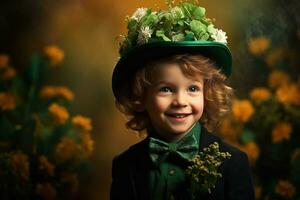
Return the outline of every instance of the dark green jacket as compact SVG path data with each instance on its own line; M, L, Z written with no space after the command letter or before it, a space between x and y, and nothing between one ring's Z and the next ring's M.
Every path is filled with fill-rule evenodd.
M110 194L110 200L152 200L149 189L149 171L154 167L149 157L148 148L149 137L129 148L129 149L118 156L113 160L112 171L112 182ZM247 156L245 153L226 143L219 137L208 132L203 127L200 140L200 151L201 151L210 144L214 142L218 142L220 147L220 151L224 152L228 152L231 154L231 158L227 160L220 166L219 171L223 177L219 179L215 187L210 194L203 194L203 200L254 200L254 192L250 169Z

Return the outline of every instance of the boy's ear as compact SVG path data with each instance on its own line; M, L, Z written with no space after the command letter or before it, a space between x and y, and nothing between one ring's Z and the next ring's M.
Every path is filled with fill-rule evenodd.
M134 104L134 110L138 112L142 112L145 111L145 106L143 102L139 101L135 101Z

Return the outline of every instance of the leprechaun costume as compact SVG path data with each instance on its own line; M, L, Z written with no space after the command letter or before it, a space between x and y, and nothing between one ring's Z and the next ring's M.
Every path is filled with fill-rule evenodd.
M111 200L126 199L139 200L152 199L156 200L169 199L187 200L191 199L236 200L250 200L254 199L253 185L248 160L246 154L226 143L219 137L210 133L198 122L181 140L175 143L167 143L153 130L149 131L148 137L139 143L132 146L114 159L112 169L112 182L110 196ZM121 56L114 70L112 80L112 86L115 97L119 102L130 88L130 83L132 76L145 62L176 54L200 54L213 60L226 76L230 76L232 60L230 51L227 46L226 33L221 30L215 28L210 19L205 17L205 9L190 3L182 3L177 6L170 6L170 10L157 12L143 8L138 9L128 21L128 33L121 45L120 52ZM204 170L208 175L202 178L198 172L187 174L187 170L196 155L203 159L206 155L202 152L215 152L215 169ZM206 182L213 182L212 187L204 187ZM218 148L211 150L213 143L218 144ZM196 173L196 181L190 183ZM213 181L208 179L213 176Z

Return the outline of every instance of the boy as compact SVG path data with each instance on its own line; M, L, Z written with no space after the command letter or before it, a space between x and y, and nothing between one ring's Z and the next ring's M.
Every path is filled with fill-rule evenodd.
M217 136L210 133L215 130L221 116L228 110L232 91L226 84L226 78L231 72L231 54L226 44L226 36L224 32L215 28L209 19L205 18L205 9L189 3L182 3L179 5L171 8L167 11L153 12L149 9L138 9L128 22L128 34L121 46L121 57L114 70L113 77L113 90L118 108L130 118L126 124L128 128L141 132L145 130L148 137L115 158L113 162L112 173L111 199L195 199L195 195L191 193L191 183L186 171L193 158L211 144L217 141L221 152L227 152L231 155L230 159L224 161L217 170L221 175L209 190L196 197L203 199L238 199L243 200L254 199L253 187L248 160L246 154L224 142Z

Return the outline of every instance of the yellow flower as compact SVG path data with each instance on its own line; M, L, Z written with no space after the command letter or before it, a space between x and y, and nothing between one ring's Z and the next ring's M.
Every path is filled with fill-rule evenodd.
M86 131L90 131L92 130L91 119L80 115L77 115L73 117L72 120L73 125L78 127Z
M11 67L7 67L3 73L2 75L1 73L1 79L3 80L7 80L5 81L10 80L12 79L12 78L16 76L16 71L15 69Z
M3 68L7 67L9 63L9 56L5 54L0 54L0 69Z
M239 134L241 131L241 127L240 125L236 123L228 117L224 119L223 119L220 125L219 130L218 132L227 140L230 142L234 143L237 142L239 135Z
M260 199L262 191L262 187L258 186L255 186L255 199Z
M260 154L260 150L258 146L255 142L250 142L244 145L240 146L240 149L245 152L248 156L249 160L252 165L254 165Z
M76 174L68 173L63 173L60 180L62 184L63 185L67 186L66 188L68 192L73 193L73 194L78 190L79 182Z
M281 59L285 59L283 58L287 57L288 53L285 49L281 48L276 48L269 52L267 56L266 57L266 63L271 67L272 67Z
M56 88L52 86L45 86L41 89L40 96L42 98L44 98L49 99L55 97L57 95Z
M63 107L55 103L54 103L49 106L48 110L54 118L55 121L59 124L64 124L69 117L69 114L67 110Z
M280 122L276 124L272 131L272 142L274 143L278 143L285 139L288 140L290 139L291 131L292 133L292 128L291 124L290 124L286 122Z
M72 101L74 99L74 95L72 91L68 88L67 87L59 86L61 87L57 87L57 94L63 98L69 101Z
M39 168L41 171L45 171L48 175L53 176L54 174L55 166L51 163L49 161L47 157L43 155L39 157L39 161L40 163Z
M56 65L62 62L64 58L64 52L58 47L54 45L46 47L45 46L44 52L46 56L47 56L49 60L51 65Z
M300 88L298 85L294 84L286 84L288 85L283 85L277 89L276 93L276 97L279 102L285 105L292 104L296 105L300 105Z
M76 156L78 156L80 152L80 148L78 144L71 138L67 137L63 137L60 142L56 145L55 150L55 157L58 162L63 162L76 158Z
M243 122L247 122L254 113L254 109L250 101L246 100L235 100L233 101L232 110L233 116L239 121Z
M57 199L57 192L55 188L53 187L51 183L44 183L42 184L37 184L36 188L36 192L38 195L39 196L43 198L41 199L48 200L53 200Z
M93 152L94 148L94 142L89 133L82 133L81 138L81 143L83 148L87 154L88 155L89 155Z
M14 95L9 93L3 92L5 93L1 92L0 93L0 108L2 111L11 110L15 109L16 105L16 100Z
M72 101L74 99L74 95L72 91L68 88L64 86L44 86L41 91L40 94L41 98L45 98L48 99L56 97L61 97L69 101Z
M251 53L255 55L260 55L265 52L265 51L270 45L270 40L267 38L262 36L260 37L250 39L249 44L248 42L248 47Z
M261 87L257 87L259 88L254 88L250 93L250 95L251 99L257 102L265 101L265 100L269 99L271 94L269 90L267 88Z
M289 75L286 73L282 71L276 70L275 70L269 75L268 79L268 83L271 88L277 88L283 85L285 85L289 83L290 79Z
M296 191L295 187L288 181L286 180L279 180L275 188L275 193L276 193L283 197L284 198L292 198L294 195Z
M13 171L25 180L28 180L29 178L29 166L30 164L28 160L28 156L20 151L16 151L18 152L13 153L11 157L11 163Z

